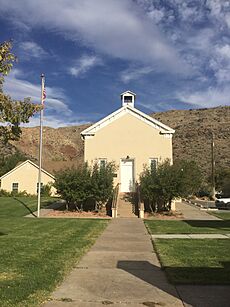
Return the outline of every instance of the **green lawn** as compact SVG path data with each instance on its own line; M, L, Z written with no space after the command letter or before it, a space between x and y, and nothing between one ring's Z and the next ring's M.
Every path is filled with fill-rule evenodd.
M217 217L222 219L225 220L230 220L230 211L223 212L219 212L215 211L216 212L207 212L210 213L212 215L217 216Z
M37 209L37 198L35 197L0 197L0 218L3 217L19 217L24 216L31 213L29 212L31 211L36 211ZM57 198L51 197L42 197L41 200L41 208L43 208L57 200Z
M200 240L178 239L168 240L158 239L153 242L161 263L166 272L167 277L171 283L180 284L230 284L230 240L226 239L212 239Z
M23 216L29 213L27 207L32 210L36 209L36 198L19 198L18 200L0 197L0 303L0 307L25 307L38 306L46 299L57 284L61 282L66 274L93 243L97 237L106 226L108 221L104 220L88 219L51 219L25 218ZM43 199L43 204L48 202L50 199Z
M181 220L177 221L173 220L145 220L145 223L148 229L151 234L175 234L179 233L183 234L196 233L230 233L230 220L214 220L210 221L194 220Z

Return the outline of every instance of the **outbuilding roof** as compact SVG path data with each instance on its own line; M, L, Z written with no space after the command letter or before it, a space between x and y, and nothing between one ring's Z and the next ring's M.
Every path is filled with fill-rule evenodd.
M26 164L28 163L37 168L38 170L39 168L39 166L30 160L27 160L19 164L14 168L5 174L0 177L0 180L4 178L16 170L22 167ZM49 176L53 179L55 179L55 177L51 174L45 170L43 169L41 169L41 171Z

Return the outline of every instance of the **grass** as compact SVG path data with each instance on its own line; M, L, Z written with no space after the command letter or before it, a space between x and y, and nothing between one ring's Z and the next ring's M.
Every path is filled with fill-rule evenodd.
M17 217L24 216L28 214L32 211L38 210L37 209L37 198L35 197L0 197L0 218L3 217ZM53 197L42 197L41 200L41 208L43 208L49 205L54 202L57 199Z
M193 240L179 239L167 240L159 239L153 242L163 268L166 272L169 282L176 284L230 284L230 240L226 239L218 239Z
M159 221L155 220L147 220L146 219L145 224L151 234L176 234L205 233L230 233L230 220L209 220L211 221L205 220L183 220L178 221L172 220L163 220Z
M88 219L48 219L26 218L22 216L29 214L28 209L36 209L36 199L32 198L24 198L14 199L1 197L0 201L0 297L1 307L28 307L37 306L49 297L49 295L61 281L79 259L93 243L97 237L106 226L108 221L104 220ZM43 206L51 200L46 198L42 200Z
M208 213L217 217L224 220L230 220L230 211L222 212L218 212L214 211L216 212L208 212Z

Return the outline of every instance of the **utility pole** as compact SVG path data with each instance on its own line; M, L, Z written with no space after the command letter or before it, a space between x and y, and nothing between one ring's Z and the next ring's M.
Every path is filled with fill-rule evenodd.
M215 194L216 194L215 187L215 149L214 136L214 132L211 132L211 159L212 179L212 197L214 201L216 199Z

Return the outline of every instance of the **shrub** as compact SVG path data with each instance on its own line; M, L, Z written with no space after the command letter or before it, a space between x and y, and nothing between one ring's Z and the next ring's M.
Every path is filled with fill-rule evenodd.
M18 192L14 191L10 192L10 196L17 197L29 197L33 196L31 195L24 190L25 191L20 191Z
M105 207L106 204L113 194L113 182L115 167L114 163L111 162L106 164L99 167L97 163L94 164L92 173L91 178L91 194L96 203L96 210L100 210Z
M0 197L8 197L12 194L11 193L6 191L7 190L0 189Z
M195 193L199 188L201 184L201 173L195 162L191 161L181 161L171 165L169 160L167 160L156 168L158 169L151 169L146 167L140 177L140 188L142 200L143 200L148 204L151 211L162 211L171 209L171 203L174 197L186 197Z
M50 183L47 184L42 186L41 189L41 196L45 196L46 197L51 196L51 190L52 184Z
M57 190L57 193L67 202L66 210L73 209L80 211L87 208L92 207L92 201L95 201L95 210L101 210L112 196L113 192L113 176L115 168L114 163L108 163L105 165L100 167L95 163L92 168L92 169L86 164L75 169L70 169L62 171L56 174L56 178L54 186Z
M79 211L83 209L84 204L89 197L90 199L91 193L91 183L90 176L91 178L91 173L90 169L86 163L76 169L68 169L57 173L55 177L57 177L53 186L57 189L57 193L66 201L66 208L67 210L71 209L75 209Z

